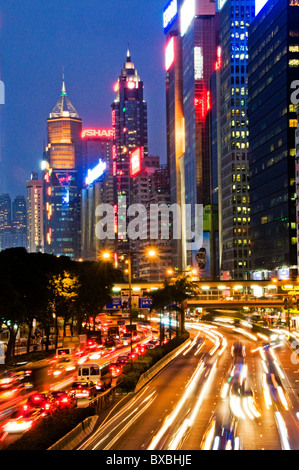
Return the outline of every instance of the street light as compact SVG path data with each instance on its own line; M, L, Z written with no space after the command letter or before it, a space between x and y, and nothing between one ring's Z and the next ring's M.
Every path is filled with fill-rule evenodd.
M110 260L112 255L111 254L109 251L103 251L101 254L101 256L102 260L106 261Z

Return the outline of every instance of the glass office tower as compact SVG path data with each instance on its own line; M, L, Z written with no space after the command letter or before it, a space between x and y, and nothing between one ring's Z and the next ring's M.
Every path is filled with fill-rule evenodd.
M114 135L112 152L113 156L114 199L117 210L115 214L116 252L119 258L130 251L130 242L127 237L127 228L130 219L119 214L126 213L127 208L132 202L132 179L134 175L131 170L132 158L132 153L137 151L137 164L142 165L142 159L148 155L147 105L144 99L143 92L143 84L132 61L130 51L127 50L126 61L117 82L114 87L115 93L115 99L112 105L112 124Z
M220 105L221 161L220 167L221 181L221 190L219 194L222 210L221 214L220 239L222 244L220 265L223 278L228 279L248 279L250 275L250 233L249 164L248 156L249 146L249 127L247 111L248 85L248 29L255 16L255 0L227 0L220 11L220 44L221 66L219 71L220 77Z
M250 134L250 188L251 212L252 268L256 276L259 272L264 276L283 273L292 276L292 270L297 263L296 250L297 239L295 202L296 196L295 173L295 133L297 125L296 105L293 101L294 83L298 80L299 66L299 3L287 0L271 0L266 3L253 22L249 30L249 112Z
M212 200L211 141L210 113L211 109L211 91L210 80L214 71L219 31L218 17L214 0L188 0L182 1L170 0L164 9L164 30L167 40L166 55L167 83L167 118L168 158L172 195L182 207L182 238L177 260L183 271L187 270L192 266L198 269L199 278L210 278L215 276L215 262L213 220ZM202 205L204 213L202 240L202 247L191 244L190 231L196 233L196 222L195 211L196 205ZM204 268L200 267L196 259L199 248L205 251L206 261ZM192 209L190 216L183 209L188 206Z

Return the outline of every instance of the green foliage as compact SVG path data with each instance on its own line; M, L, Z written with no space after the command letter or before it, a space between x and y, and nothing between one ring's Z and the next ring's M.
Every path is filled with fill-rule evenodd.
M10 336L6 354L6 361L10 360L13 354L15 340L17 329L22 325L26 325L28 329L28 335L30 339L33 319L37 321L39 327L49 336L50 328L53 324L53 316L57 324L57 316L64 318L64 323L70 320L80 326L85 318L90 315L95 317L111 298L110 292L114 282L121 280L120 272L114 269L112 265L108 265L101 262L75 262L68 257L51 255L40 253L28 253L25 248L12 248L0 252L0 325L5 324L9 330Z
M65 410L53 415L43 418L36 426L25 433L19 439L8 446L5 450L46 450L71 431L79 424L87 418L94 415L94 410L91 406L86 408L77 408L70 410Z

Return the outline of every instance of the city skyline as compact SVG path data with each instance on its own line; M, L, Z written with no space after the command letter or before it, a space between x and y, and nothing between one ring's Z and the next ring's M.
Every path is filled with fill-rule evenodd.
M60 89L63 69L65 74L66 89L72 102L82 118L83 127L111 127L111 103L115 96L113 87L129 43L132 58L145 81L145 98L149 103L149 152L160 157L162 162L166 162L164 37L162 29L164 1L157 0L146 5L134 0L127 2L96 2L92 0L86 3L84 7L76 0L70 5L59 2L46 6L35 0L29 0L25 6L18 0L6 5L1 6L0 15L1 77L5 85L6 103L1 108L1 136L2 178L0 192L10 192L12 197L26 192L25 182L33 171L41 172L40 165L46 140L46 132L45 119L51 111L54 102ZM87 33L81 36L82 27Z

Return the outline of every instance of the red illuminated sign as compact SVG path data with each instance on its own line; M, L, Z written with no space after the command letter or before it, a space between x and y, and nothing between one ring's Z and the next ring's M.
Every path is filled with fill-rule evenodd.
M86 129L82 131L81 135L82 139L87 138L113 138L114 133L112 129Z
M133 177L140 173L141 169L141 163L143 156L144 152L144 148L142 147L140 147L133 151L130 156L130 176Z
M217 52L217 59L215 65L215 70L217 71L221 69L222 63L222 48L219 46L218 45Z
M197 117L201 120L205 119L207 114L211 109L211 94L209 90L207 91L203 91L200 93L200 97L196 98L195 99L195 109Z

